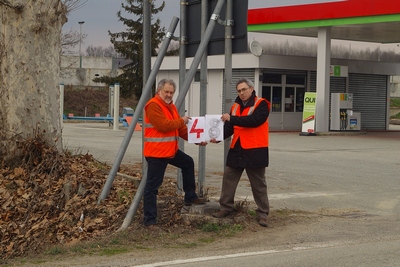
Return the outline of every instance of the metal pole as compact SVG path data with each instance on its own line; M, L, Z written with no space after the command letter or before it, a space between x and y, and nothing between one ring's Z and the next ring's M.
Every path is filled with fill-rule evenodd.
M86 22L83 21L78 22L80 25L80 33L79 48L80 64L80 68L82 68L82 55L81 51L82 39L82 24Z
M63 122L64 116L63 112L64 106L64 84L62 83L61 82L59 86L60 90L60 113L61 117L59 118L61 118L60 122L61 130L63 127Z
M186 33L187 29L186 24L187 18L186 20L187 1L180 1L180 35L179 58L179 88L184 82L186 71L186 37L187 39ZM183 179L181 171L178 168L177 175L177 182L178 194L181 194L183 191ZM179 113L181 117L185 115L186 110L185 109L185 102L179 109ZM180 150L184 151L184 140L180 137L178 143Z
M151 71L151 12L150 1L146 0L143 3L143 89L146 84ZM142 173L145 173L147 166L147 162L142 154ZM141 95L148 101L151 97L151 90L145 94ZM144 140L145 125L142 123L142 140ZM144 151L144 144L142 141L142 151ZM138 113L139 111L137 108L136 110Z
M114 102L113 119L113 130L115 130L115 131L119 129L119 103L120 87L119 83L115 83L114 86Z
M113 114L114 108L114 85L110 85L109 88L109 113L110 117L113 117L114 115L113 116L114 112Z
M224 91L225 89L225 94L224 113L228 113L231 107L232 103L232 92L231 88L232 84L231 85L232 75L232 29L234 21L233 20L233 0L227 0L226 14L225 37L225 86ZM227 156L230 146L231 138L227 138L224 142L224 164L223 169L226 164L226 160Z
M98 203L105 199L108 195L110 190L116 174L122 161L124 155L128 146L141 113L147 101L146 97L141 97L137 105L136 110L132 118L132 121L128 128L116 158L111 169L109 174L105 185L99 198ZM147 81L145 88L143 90L144 95L150 91L155 80L156 76L166 52L176 27L179 19L175 17L173 18L165 38L161 46L153 68ZM130 214L130 212L135 212L140 201L141 195L137 193L125 220L123 227L129 222L128 226L129 225L134 214ZM141 184L146 182L147 177L144 175L141 180Z
M219 14L226 0L218 0L217 4L211 17L205 33L203 38L200 43L189 70L185 78L184 84L180 88L179 94L176 101L175 100L176 105L179 109L183 103L197 69L200 63L203 54L207 47L209 42L215 25L219 16Z
M207 87L208 81L207 68L208 64L207 59L207 50L205 50L202 56L200 74L200 116L205 116L207 112ZM206 147L204 146L199 146L198 173L198 193L200 197L204 196L205 169ZM202 1L201 6L201 39L205 38L204 37L207 26L208 10L208 1Z

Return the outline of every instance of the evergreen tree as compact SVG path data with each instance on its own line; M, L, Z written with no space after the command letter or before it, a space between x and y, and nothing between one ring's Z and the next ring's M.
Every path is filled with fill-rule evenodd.
M126 59L130 61L130 63L122 67L123 73L115 77L104 76L96 78L92 81L110 84L119 83L121 88L121 96L125 98L135 96L138 100L142 94L143 80L143 0L126 0L126 4L122 3L122 7L127 13L135 16L136 20L129 18L122 17L121 11L117 12L117 16L122 23L127 27L125 32L111 33L109 30L110 40L114 47L115 51ZM165 35L165 28L160 26L160 20L156 19L153 24L153 20L152 18L151 33L151 56L157 56L157 50ZM152 17L163 10L165 5L164 1L159 7L155 7L154 1L150 1L150 5Z

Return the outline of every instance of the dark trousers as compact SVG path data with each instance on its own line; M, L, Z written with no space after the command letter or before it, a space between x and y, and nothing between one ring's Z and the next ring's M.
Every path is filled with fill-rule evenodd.
M254 199L258 207L256 211L258 218L267 218L269 211L269 203L267 191L267 185L265 175L265 167L257 168L233 168L226 165L223 178L221 194L220 201L221 210L232 212L234 209L234 199L238 183L242 174L245 169L249 179Z
M148 164L147 171L147 179L144 191L144 225L151 225L157 223L157 202L158 188L162 185L165 172L167 165L170 164L181 169L182 173L183 186L183 190L185 193L184 200L188 202L192 201L198 197L195 191L196 189L193 158L186 154L179 149L173 158L161 158L145 157Z

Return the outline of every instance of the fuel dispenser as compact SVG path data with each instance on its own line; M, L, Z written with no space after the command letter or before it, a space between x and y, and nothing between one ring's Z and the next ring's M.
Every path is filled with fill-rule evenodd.
M358 112L353 112L353 93L331 93L331 111L330 130L338 131L355 130L360 130L361 122L361 114Z

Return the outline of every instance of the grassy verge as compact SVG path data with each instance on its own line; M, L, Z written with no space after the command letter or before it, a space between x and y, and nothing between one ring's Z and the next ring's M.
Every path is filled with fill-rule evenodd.
M400 108L400 98L391 98L390 101L390 107L393 107ZM398 113L397 114L390 117L392 119L400 119L400 112Z
M400 108L400 98L391 98L390 101L390 107L396 107Z

